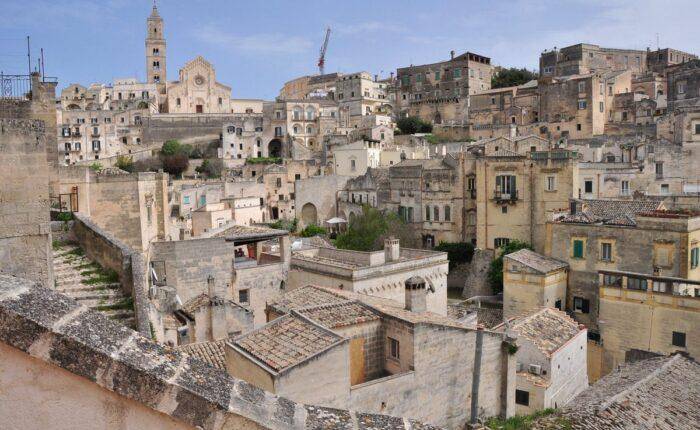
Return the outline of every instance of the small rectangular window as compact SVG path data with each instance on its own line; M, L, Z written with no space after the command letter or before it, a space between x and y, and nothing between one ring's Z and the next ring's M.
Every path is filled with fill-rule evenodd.
M674 331L672 333L672 345L674 346L686 348L686 334L682 332L678 332Z
M586 100L579 100L578 103L578 109L581 110L585 110L587 108L587 104Z
M546 190L549 191L554 191L555 189L555 177L553 176L548 176L546 179Z
M400 346L399 341L393 338L389 337L390 349L390 357L397 360L400 359Z
M629 289L645 291L647 290L647 280L645 279L630 277L628 277L627 282L627 288Z
M574 311L576 312L585 313L589 313L590 309L589 308L590 304L589 300L585 299L581 297L574 297L573 299L573 303Z
M592 193L593 191L593 184L592 180L585 180L584 183L584 192L587 193Z
M691 261L691 269L694 269L698 267L700 260L700 248L696 247L695 247L691 249L690 259Z
M608 262L612 261L612 245L613 244L605 242L601 243L601 260L604 261Z
M239 290L238 297L239 295L239 303L244 304L248 304L249 302L249 290L247 289L243 289L245 290Z
M573 248L572 257L575 258L584 258L584 241L579 239L575 239L577 240L573 240Z
M515 398L516 404L527 406L529 406L529 393L528 391L520 390L516 389L516 394Z

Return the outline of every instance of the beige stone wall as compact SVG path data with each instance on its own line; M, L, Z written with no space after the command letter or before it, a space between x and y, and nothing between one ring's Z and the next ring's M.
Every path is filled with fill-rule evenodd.
M691 357L700 358L700 334L697 329L700 324L700 299L692 297L686 298L664 294L615 288L600 287L600 327L604 350L603 369L605 374L619 364L625 362L625 353L632 349L648 351L666 355L679 350L689 353ZM674 331L686 334L686 348L672 345L672 335Z
M139 403L106 390L84 378L29 356L0 342L0 384L3 388L0 392L0 414L3 418L3 428L32 430L47 429L66 430L104 428L192 429L192 427L151 409Z
M225 348L226 360L226 369L229 374L234 377L245 381L253 385L271 393L277 394L273 376L268 372L250 360L247 356L240 353L227 345Z
M553 308L559 299L563 310L566 304L567 272L563 270L545 276L514 263L506 258L504 266L503 283L503 310L505 318L513 317L545 307ZM514 264L518 267L517 272L513 271Z
M0 190L0 271L6 272L39 282L46 287L53 287L51 236L49 221L49 169L47 163L47 133L43 122L29 119L0 119L0 140L2 147L0 154L0 179L2 183ZM18 110L31 108L30 102L18 102L12 107L13 100L0 100L0 111L11 116L30 118L28 111L23 114Z

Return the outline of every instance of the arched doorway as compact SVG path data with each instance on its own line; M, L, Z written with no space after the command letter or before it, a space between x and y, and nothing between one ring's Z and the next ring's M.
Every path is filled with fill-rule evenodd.
M314 204L310 203L305 203L302 208L301 218L304 225L307 226L313 224L317 225L318 221L317 216L317 210Z
M282 151L282 144L280 140L278 139L274 139L269 142L268 147L268 156L277 158L281 157Z

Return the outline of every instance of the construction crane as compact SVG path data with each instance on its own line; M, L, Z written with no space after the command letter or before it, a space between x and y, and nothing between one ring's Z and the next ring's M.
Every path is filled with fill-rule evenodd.
M327 27L326 30L324 41L321 47L319 56L318 65L320 75L324 75L325 56L327 49L331 31L331 27Z

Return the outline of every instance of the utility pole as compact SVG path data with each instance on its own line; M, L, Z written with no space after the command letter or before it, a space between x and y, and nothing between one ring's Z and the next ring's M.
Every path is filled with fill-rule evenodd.
M27 49L28 67L28 73L30 76L32 72L31 69L31 62L30 43L30 36L27 36Z

